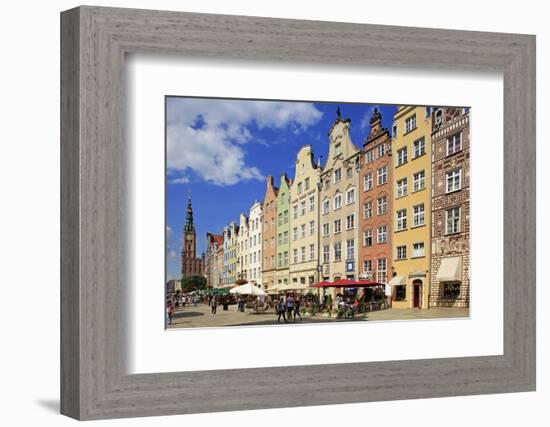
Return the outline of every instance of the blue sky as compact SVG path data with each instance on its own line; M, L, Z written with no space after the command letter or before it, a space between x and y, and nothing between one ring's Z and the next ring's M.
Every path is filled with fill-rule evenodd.
M342 117L351 119L351 139L360 148L369 131L369 120L376 106L381 111L383 126L390 129L393 115L397 107L392 105L243 100L173 97L166 97L167 180L166 188L167 260L167 278L180 278L181 242L188 192L191 192L197 238L197 254L206 250L206 235L208 231L221 234L224 226L232 221L238 222L240 212L247 214L254 200L263 200L266 186L265 177L272 174L278 187L280 175L285 172L293 179L295 157L300 147L309 143L313 148L316 162L321 155L323 165L328 151L328 132L336 117L336 109L340 107Z

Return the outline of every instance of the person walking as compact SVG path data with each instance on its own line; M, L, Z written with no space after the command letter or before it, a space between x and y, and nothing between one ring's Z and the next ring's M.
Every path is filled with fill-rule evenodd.
M174 307L172 301L169 299L167 302L166 312L167 312L168 321L168 325L172 325L172 321L174 312Z
M278 301L277 306L277 315L278 313L277 323L280 323L280 319L282 315L285 324L286 322L287 324L287 319L285 314L286 308L285 302L283 297L281 296Z
M291 294L287 296L286 300L287 316L290 321L292 319L294 322L295 320L295 316L293 319L294 307L295 307L293 295Z
M297 296L294 302L294 322L296 318L297 315L300 319L301 320L303 320L300 313L300 308L301 302L299 297Z
M215 315L217 311L217 300L216 296L213 296L210 301L211 309L211 314Z

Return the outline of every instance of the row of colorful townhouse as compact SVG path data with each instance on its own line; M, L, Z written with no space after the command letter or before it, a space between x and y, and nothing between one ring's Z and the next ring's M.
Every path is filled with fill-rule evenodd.
M305 284L342 279L370 279L386 284L387 293L391 294L394 308L469 307L469 149L470 143L469 110L465 108L445 107L401 106L396 110L391 131L383 127L381 113L376 109L370 120L370 131L361 149L350 138L350 120L341 117L339 108L329 132L329 150L324 166L315 161L311 146L303 146L297 154L294 180L282 174L279 187L275 186L273 176L268 176L264 202L255 202L247 215L241 214L240 221L225 227L222 235L208 234L207 267L205 272L210 286L228 286L240 279L245 279L265 289L276 284Z

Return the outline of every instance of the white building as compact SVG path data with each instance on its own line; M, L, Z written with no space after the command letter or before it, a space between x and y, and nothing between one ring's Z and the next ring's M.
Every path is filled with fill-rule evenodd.
M248 268L249 272L248 277L249 282L254 283L262 289L262 230L263 208L262 203L256 201L250 209L249 217L248 240Z
M249 266L250 262L249 257L249 219L245 214L241 213L240 216L239 228L239 232L237 240L237 279L241 279L250 280L249 271Z

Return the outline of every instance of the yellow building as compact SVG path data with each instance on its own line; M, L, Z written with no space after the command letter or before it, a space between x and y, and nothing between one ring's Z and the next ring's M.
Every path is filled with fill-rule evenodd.
M314 163L314 155L310 145L304 145L297 154L294 180L290 190L291 217L290 250L290 284L310 285L318 281L318 267L319 263L318 254L318 220L319 216L318 207L318 187L320 167Z
M392 271L391 288L393 308L429 308L430 259L431 241L431 132L432 126L430 108L422 107L400 106L395 114L392 130L393 184Z

